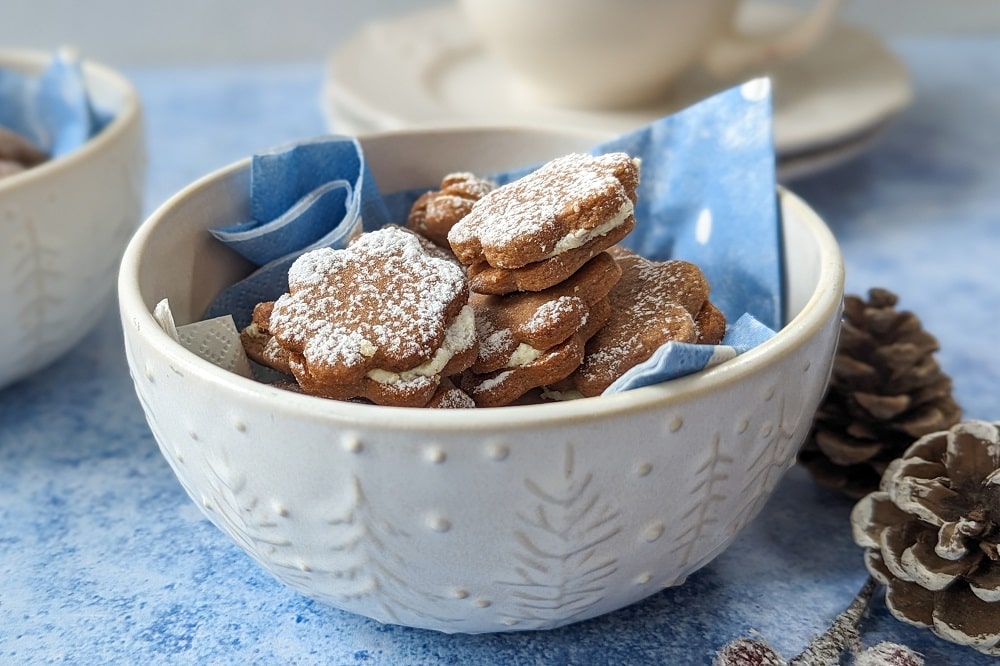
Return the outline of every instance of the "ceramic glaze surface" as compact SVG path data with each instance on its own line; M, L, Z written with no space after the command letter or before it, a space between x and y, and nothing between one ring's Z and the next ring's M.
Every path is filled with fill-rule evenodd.
M4 303L4 317L0 332L0 388L32 373L67 351L95 326L111 302L119 257L141 217L145 159L138 98L128 81L106 68L89 64L83 69L95 103L114 111L115 120L80 149L0 182L0 302ZM45 65L45 55L0 51L0 67L17 67L33 72Z
M752 390L738 383L712 394L710 410L698 399L678 399L668 407L581 420L554 428L491 428L484 431L415 433L400 427L351 427L321 419L302 421L274 417L267 395L219 410L218 388L171 368L168 360L130 347L138 392L158 443L182 484L206 515L279 580L321 601L383 621L450 631L486 631L548 628L607 612L680 582L719 553L757 513L792 459L810 421L802 416L817 402L827 364L809 359L824 356L829 336L754 377Z
M182 485L204 514L277 579L316 599L380 621L451 632L487 632L552 628L609 612L681 582L720 553L759 512L804 438L827 380L839 322L842 271L836 243L816 216L790 194L782 195L794 319L775 339L716 369L659 386L586 401L484 410L415 410L357 405L291 394L224 372L184 351L156 327L148 311L163 297L171 299L179 324L196 318L212 294L242 269L229 256L206 242L204 229L237 215L245 204L247 172L245 162L191 185L155 213L132 242L122 265L120 297L130 369L153 434ZM583 136L465 131L372 137L365 151L379 183L414 186L459 167L487 169L487 162L556 156L587 144ZM194 256L194 270L184 274L158 249L168 247L170 256ZM409 169L397 154L420 154L421 169Z

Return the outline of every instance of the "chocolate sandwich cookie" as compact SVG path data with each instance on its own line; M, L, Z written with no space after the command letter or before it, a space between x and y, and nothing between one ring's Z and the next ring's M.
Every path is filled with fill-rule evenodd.
M253 310L251 324L240 332L240 339L245 352L250 359L260 364L271 368L283 373L291 375L287 350L281 347L270 332L270 318L274 305L273 301L258 303Z
M639 163L623 152L598 155L572 154L553 160L520 179L491 191L477 201L470 212L452 227L447 237L453 252L463 264L470 266L470 278L473 291L498 295L520 290L543 290L565 280L590 259L622 239L635 225L634 206L639 178Z
M574 387L584 396L597 396L629 369L646 360L661 346L669 341L693 343L717 344L725 333L726 318L709 300L710 286L701 271L695 264L683 260L651 261L622 248L615 248L613 252L622 271L622 275L609 294L612 313L608 321L587 343L585 356L580 366L560 388Z
M455 224L471 211L474 204L495 187L493 183L467 172L459 172L446 175L442 181L439 190L426 192L416 200L409 213L406 226L442 247L449 247L447 237L450 230Z
M473 294L469 301L475 311L479 352L475 363L463 374L462 385L480 407L507 405L532 389L557 382L572 373L582 362L585 342L598 331L610 317L611 309L608 295L622 273L618 264L608 253L601 253L566 280L541 292L522 292L505 296Z
M265 329L275 344L287 353L288 367L305 393L337 399L365 398L379 405L424 406L434 398L443 378L460 373L475 361L477 353L474 310L468 305L469 287L464 271L454 263L427 254L416 235L394 226L363 234L343 250L319 249L300 256L289 269L289 291L274 302ZM262 315L268 306L260 305Z

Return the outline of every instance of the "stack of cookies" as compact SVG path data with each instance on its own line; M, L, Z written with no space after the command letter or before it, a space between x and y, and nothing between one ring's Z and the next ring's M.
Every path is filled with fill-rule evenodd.
M634 208L640 165L623 152L597 156L573 154L552 161L519 180L488 192L449 232L448 241L458 260L468 267L480 349L476 364L462 376L461 386L479 406L499 406L512 402L532 389L550 385L568 377L583 361L586 342L605 324L612 311L607 296L622 274L619 266L605 250L624 238L635 225Z
M495 407L517 402L548 388L561 395L594 396L669 340L717 344L725 331L725 316L709 302L709 285L697 266L683 261L651 262L617 245L634 227L640 164L621 152L597 156L573 154L551 161L525 177L500 187L469 173L449 174L437 190L422 195L412 207L406 228L389 227L362 235L345 250L318 250L299 257L289 272L289 294L256 307L252 324L242 334L245 349L254 360L293 375L299 391L336 399L361 399L384 405L447 407Z

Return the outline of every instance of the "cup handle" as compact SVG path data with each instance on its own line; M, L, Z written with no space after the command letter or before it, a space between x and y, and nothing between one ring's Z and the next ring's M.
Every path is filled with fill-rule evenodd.
M721 78L730 78L771 63L795 57L805 52L819 41L835 18L839 8L840 0L820 0L811 12L795 24L775 34L761 35L748 35L732 25L729 32L711 45L706 53L703 61L706 68L714 75Z

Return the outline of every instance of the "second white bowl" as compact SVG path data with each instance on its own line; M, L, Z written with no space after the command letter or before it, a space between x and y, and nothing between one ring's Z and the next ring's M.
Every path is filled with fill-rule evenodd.
M79 149L15 175L0 179L0 303L4 304L0 320L0 388L33 373L65 353L90 331L110 306L114 290L114 279L123 248L141 220L145 165L145 153L139 97L131 84L121 75L99 64L84 62L83 70L90 97L98 107L114 116L112 122ZM52 55L36 52L0 50L0 67L37 75L44 68Z

